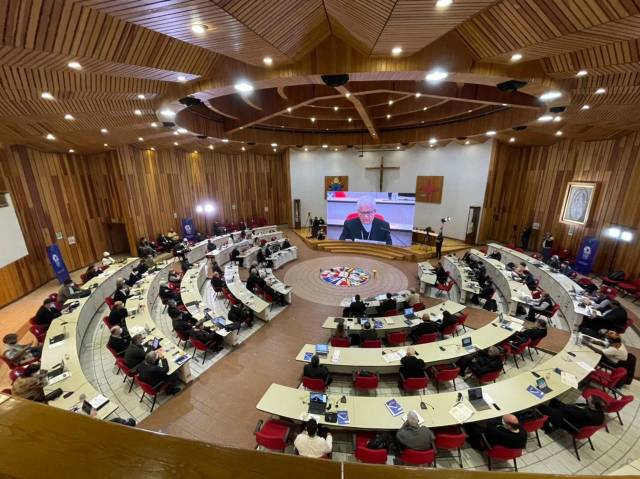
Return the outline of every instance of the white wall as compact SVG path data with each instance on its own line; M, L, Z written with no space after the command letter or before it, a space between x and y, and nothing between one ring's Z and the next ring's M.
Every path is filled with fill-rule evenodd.
M21 230L11 197L9 193L5 193L8 201L8 206L4 207L0 207L0 226L2 230L2 234L0 234L0 268L5 266L27 255L28 253L23 234Z
M414 225L420 227L430 226L434 229L438 227L443 216L451 216L454 220L445 226L445 236L464 240L469 206L482 206L484 198L493 141L488 141L483 144L465 146L454 144L441 148L425 148L418 146L404 150L373 153L365 153L363 158L359 158L356 150L337 152L325 150L310 152L290 150L290 168L292 199L301 199L301 222L305 221L308 211L313 216L326 217L326 201L324 197L323 185L325 176L348 176L350 191L379 191L379 173L364 168L380 165L380 157L384 155L384 166L399 166L400 170L385 170L383 191L396 192L415 192L417 176L444 176L442 204L417 203Z

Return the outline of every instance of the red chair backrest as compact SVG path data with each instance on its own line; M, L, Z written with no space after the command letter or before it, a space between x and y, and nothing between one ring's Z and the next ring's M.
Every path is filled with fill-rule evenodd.
M448 381L453 380L458 377L460 372L460 368L456 367L437 369L436 378L439 381Z
M449 325L441 330L441 334L444 335L453 335L457 330L458 326L458 322L455 323L450 325Z
M143 391L145 393L153 396L158 394L158 390L157 390L151 385L143 381L136 375L134 379L135 383L139 385Z
M421 451L410 449L405 449L401 457L401 461L406 464L412 465L416 465L431 464L435 461L435 449Z
M522 426L525 431L529 433L536 431L542 428L548 419L548 416L543 415L539 418L532 419L522 422Z
M501 370L496 370L498 371L489 372L482 375L478 378L478 379L481 384L495 381L499 376L501 372Z
M195 349L202 351L206 351L208 348L206 344L199 340L193 337L190 337L190 340Z
M110 329L111 327L110 322L109 324L108 316L103 316L102 320L105 325L108 328L106 329Z
M507 448L503 446L496 445L490 448L488 452L489 457L505 461L514 459L522 456L522 449L517 449Z
M345 338L333 336L334 337L331 337L330 343L332 347L348 347L350 346L350 342L348 338Z
M416 344L424 344L434 342L438 339L438 333L428 333L420 336L417 341Z
M607 405L606 412L609 413L616 413L623 409L625 406L634 400L634 396L630 395L624 395L619 398L614 399Z
M29 324L33 325L37 324L36 321L35 315L34 317L29 318Z
M105 297L105 302L111 311L112 308L113 310L114 301L112 297L108 296L109 297Z
M412 306L414 311L414 312L421 311L425 309L426 308L424 304L422 303L416 303Z
M312 391L322 392L326 389L326 385L324 379L319 379L311 378L304 376L302 380L302 383L304 387Z
M365 340L362 345L365 348L381 348L382 346L382 342L379 338L375 340Z
M362 462L366 463L379 464L386 464L388 454L386 449L370 449L364 446L358 446L355 451L355 457Z
M118 352L109 346L107 345L106 347L110 352L116 360L116 362L119 358L118 357Z
M407 338L407 334L404 332L392 332L387 334L387 340L389 344L400 344L405 342Z
M361 376L360 374L356 373L354 381L354 387L357 389L376 389L379 383L379 379L377 375L367 376Z
M536 339L531 341L528 347L532 348L536 348L539 344L544 338L538 338Z
M607 296L610 296L612 299L616 297L617 296L617 292L614 288L607 286L602 286L601 288L601 292Z
M522 354L530 344L532 340L528 339L521 343L515 348L511 347L510 348L510 354Z
M384 315L386 317L390 316L394 316L398 314L398 311L394 309L390 309L392 310L387 310Z
M257 444L271 450L278 450L283 451L286 447L286 438L285 434L282 430L286 431L286 426L280 424L274 421L268 421L262 428L260 431L256 431L255 434ZM274 424L280 427L273 427Z
M46 337L46 330L42 328L42 327L38 325L32 324L29 328L30 332L34 335L39 343L45 342L44 341Z
M19 377L23 374L26 369L26 366L19 366L9 371L9 377L12 383Z
M604 424L600 425L592 426L586 426L573 433L574 439L588 439L599 430L603 428Z
M116 364L120 370L121 369L126 375L130 376L135 375L127 365L124 359L125 358L117 357L116 360Z
M416 390L425 389L428 385L428 378L425 376L417 378L406 378L403 383L403 388L406 390Z
M538 290L534 290L536 291L531 291L531 297L534 299L539 299L541 296L541 292Z
M445 434L436 433L435 438L434 444L437 449L451 449L462 448L464 445L466 437L466 434L462 433L454 434Z
M186 341L191 339L190 336L186 333L179 331L175 331L178 338L182 341Z

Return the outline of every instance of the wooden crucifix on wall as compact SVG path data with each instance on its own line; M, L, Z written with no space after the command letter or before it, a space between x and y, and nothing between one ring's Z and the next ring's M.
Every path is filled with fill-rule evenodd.
M397 170L400 168L398 167L385 167L384 164L384 156L381 156L380 160L380 166L374 167L366 167L366 170L378 170L379 172L379 191L381 192L383 191L383 187L384 171L387 170Z

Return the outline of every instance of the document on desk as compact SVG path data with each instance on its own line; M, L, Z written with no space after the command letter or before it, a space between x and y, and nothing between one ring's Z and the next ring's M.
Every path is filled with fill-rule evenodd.
M334 349L332 355L331 363L336 364L339 362L340 354L340 350Z
M472 417L475 412L464 403L460 402L450 409L449 414L459 423L463 423Z
M391 399L385 403L385 405L393 417L395 417L403 414L404 411L402 407L395 399Z
M348 411L338 411L337 414L337 424L340 425L346 425L350 424L350 420L349 416Z
M575 375L562 371L561 374L561 382L575 389L578 389L578 381Z
M394 324L394 320L390 317L385 317L384 319L387 324L390 325Z
M399 361L405 356L406 352L405 350L399 349L401 350L391 351L387 350L387 351L383 350L383 358L385 362L390 363L395 361Z
M583 361L577 361L576 364L578 365L588 372L590 372L594 370L594 367L591 366Z

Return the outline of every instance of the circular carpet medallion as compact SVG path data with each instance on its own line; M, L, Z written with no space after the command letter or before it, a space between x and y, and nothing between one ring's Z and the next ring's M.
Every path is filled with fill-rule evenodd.
M320 276L322 280L334 286L343 287L353 287L360 286L369 281L370 274L362 268L351 266L337 266L320 272Z

